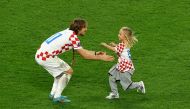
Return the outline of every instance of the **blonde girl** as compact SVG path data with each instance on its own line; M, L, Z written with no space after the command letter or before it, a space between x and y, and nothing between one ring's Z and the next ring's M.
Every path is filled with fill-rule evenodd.
M119 81L122 86L122 87L124 90L133 89L137 89L137 91L142 91L140 92L145 93L145 89L144 82L142 81L136 82L132 82L131 77L133 74L135 69L133 63L131 59L130 48L138 41L134 35L131 29L127 27L122 27L119 32L118 36L120 43L118 44L113 43L113 42L109 44L109 45L103 42L103 43L100 44L107 48L117 53L118 58L118 62L110 69L108 75L109 73L109 83L111 90L110 94L107 96L105 97L108 99L112 99L119 98L119 92L118 94L117 83L115 82Z

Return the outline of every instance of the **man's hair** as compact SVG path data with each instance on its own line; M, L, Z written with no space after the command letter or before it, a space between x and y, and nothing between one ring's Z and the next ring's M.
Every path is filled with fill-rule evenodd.
M76 19L74 19L70 25L69 30L73 30L77 35L78 33L81 29L86 27L87 25L87 24L86 20L78 18Z

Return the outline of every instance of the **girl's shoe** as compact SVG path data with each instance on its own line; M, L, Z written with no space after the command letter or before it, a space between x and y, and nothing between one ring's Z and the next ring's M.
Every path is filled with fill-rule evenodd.
M119 98L119 94L117 93L118 94L114 94L112 91L107 97L106 95L106 99L118 99Z
M140 86L137 90L137 92L141 91L144 95L146 93L145 88L144 82L142 81L140 81Z

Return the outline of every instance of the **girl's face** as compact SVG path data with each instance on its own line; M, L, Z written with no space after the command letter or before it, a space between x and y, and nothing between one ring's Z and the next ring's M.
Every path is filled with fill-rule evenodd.
M122 30L120 30L118 36L118 37L120 41L124 41L126 39L125 34L126 33Z

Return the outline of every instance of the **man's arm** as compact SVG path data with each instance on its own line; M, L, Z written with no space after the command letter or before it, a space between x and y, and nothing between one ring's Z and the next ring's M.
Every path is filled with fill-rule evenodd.
M106 52L100 51L94 51L86 50L92 54L97 55L102 55L106 54Z
M113 58L115 57L104 54L100 55L95 55L95 51L90 51L82 48L80 49L75 50L83 57L83 58L93 60L99 60L108 61L112 61L115 59Z

